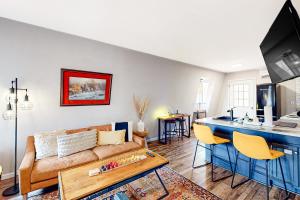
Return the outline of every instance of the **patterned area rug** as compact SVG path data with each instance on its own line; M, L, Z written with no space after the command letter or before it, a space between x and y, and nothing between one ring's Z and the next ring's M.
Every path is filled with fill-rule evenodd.
M184 200L192 200L196 199L205 200L219 200L219 198L203 188L197 185L191 181L174 171L167 167L164 167L157 171L165 184L170 194L164 199L169 200L173 200L177 199ZM115 190L100 197L94 200L113 200L113 195L118 192L123 192L128 196L130 200L147 200L156 199L165 193L155 173L151 173L145 177L139 179L129 184L123 186ZM57 189L48 193L39 194L29 197L29 200L54 200L58 199L58 193Z

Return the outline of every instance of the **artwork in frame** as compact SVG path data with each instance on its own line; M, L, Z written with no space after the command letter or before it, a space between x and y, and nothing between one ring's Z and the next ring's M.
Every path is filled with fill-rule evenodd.
M65 69L61 69L61 106L72 106L95 105L109 105L111 96L112 74L93 72L77 70Z

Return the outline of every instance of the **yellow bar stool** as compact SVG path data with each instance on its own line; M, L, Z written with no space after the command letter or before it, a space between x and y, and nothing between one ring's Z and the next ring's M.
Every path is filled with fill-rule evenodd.
M234 146L237 150L237 154L234 168L232 181L231 186L231 188L235 188L250 180L251 180L251 163L252 159L259 160L265 160L266 178L267 199L269 199L269 175L268 164L270 160L273 160L278 159L279 161L280 168L283 181L286 194L285 200L286 199L290 196L287 190L285 179L283 172L281 161L281 157L285 154L282 152L270 149L266 141L263 137L244 134L239 132L234 131L233 134L233 142ZM248 179L245 180L235 185L234 186L234 181L237 165L238 158L240 153L244 155L250 159L249 162L249 175Z
M192 168L199 168L205 166L209 164L212 164L212 168L211 173L212 181L215 182L229 177L232 176L232 172L233 170L230 157L228 146L227 144L230 143L230 140L216 136L214 136L210 128L210 127L203 125L195 124L193 125L194 131L194 133L197 139L196 149L195 151ZM218 157L214 155L214 148L216 145L220 145L221 144L225 144L227 149L228 160L230 164L231 172L231 174L220 178L215 180L214 177L214 166L213 159L214 157L218 158ZM211 162L202 165L196 166L195 165L195 161L197 153L198 146L210 150L211 154L210 153L211 158ZM202 146L200 142L206 145L210 145L210 147Z

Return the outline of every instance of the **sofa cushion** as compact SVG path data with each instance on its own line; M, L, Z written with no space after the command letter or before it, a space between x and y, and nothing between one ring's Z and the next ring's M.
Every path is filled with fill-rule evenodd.
M36 152L36 160L57 155L57 137L61 135L66 135L65 130L61 130L59 131L55 131L45 132L37 134L34 135L34 140Z
M58 155L59 158L70 155L81 151L90 149L96 146L97 140L97 130L95 129L93 130L80 132L75 134L71 134L59 136L57 137L58 151L57 149Z
M99 131L98 134L98 145L103 145L116 144L114 145L124 144L125 142L125 130L121 130L117 131Z
M58 171L72 167L77 166L98 160L98 158L93 151L89 150L86 150L81 152L67 156L62 158L58 158L57 156L54 156L42 159L35 162L33 166L31 177L31 182L34 183L41 181L47 180L58 176Z
M141 148L142 147L138 144L134 142L125 142L124 144L114 145L105 145L96 147L93 149L94 153L98 156L99 159L104 159L113 156L123 153L124 153Z
M133 133L133 126L132 122L114 122L110 123L112 124L112 131L122 130L126 130L125 139L126 142L130 142L132 141Z

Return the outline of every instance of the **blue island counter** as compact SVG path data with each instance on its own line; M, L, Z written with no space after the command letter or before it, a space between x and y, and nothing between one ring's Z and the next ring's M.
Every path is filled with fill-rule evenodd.
M300 157L299 153L300 145L300 128L268 127L243 125L235 122L222 120L218 120L210 118L196 120L196 123L208 125L216 135L232 140L232 135L233 131L237 131L251 135L256 135L264 137L271 147L273 149L286 153L282 160L283 168L288 190L295 193L300 194ZM277 160L269 162L269 168L271 184L272 184L283 189L283 183L279 168L279 164ZM214 158L214 163L219 166L229 170L230 166L228 161L226 147L225 145L217 145L215 148L215 155L220 158ZM258 160L253 162L252 173L251 178L265 185L265 162ZM236 172L247 177L249 173L249 158L242 155L240 155L238 163ZM234 164L236 156L236 151L232 144L229 147L230 155L232 164ZM206 160L210 162L210 151L206 149Z

